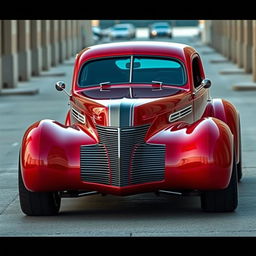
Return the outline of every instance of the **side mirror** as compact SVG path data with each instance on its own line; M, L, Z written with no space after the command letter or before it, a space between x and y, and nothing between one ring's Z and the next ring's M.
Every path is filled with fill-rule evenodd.
M66 86L66 85L63 81L60 81L56 82L55 86L56 90L60 91L64 91L70 98L72 96L67 92L65 88Z
M56 82L55 86L56 90L61 91L63 91L64 90L66 86L64 82L63 81L60 81Z
M210 88L211 86L211 81L208 79L204 79L203 81L202 79L201 85L205 88Z

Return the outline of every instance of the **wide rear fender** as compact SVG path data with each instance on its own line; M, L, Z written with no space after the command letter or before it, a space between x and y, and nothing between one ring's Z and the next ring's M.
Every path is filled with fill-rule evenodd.
M203 117L214 117L222 121L228 125L234 137L235 148L236 152L236 156L237 164L240 160L240 154L241 156L240 147L240 116L238 111L234 105L228 101L223 99L212 99L207 105L206 109L203 115Z

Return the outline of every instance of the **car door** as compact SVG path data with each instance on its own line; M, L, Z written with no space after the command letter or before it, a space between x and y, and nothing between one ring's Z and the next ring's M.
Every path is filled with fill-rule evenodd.
M192 68L193 84L194 88L193 97L193 107L194 121L196 121L201 118L205 110L207 102L208 94L207 89L204 88L201 83L202 81L205 77L203 68L201 60L198 54L194 54L192 58Z

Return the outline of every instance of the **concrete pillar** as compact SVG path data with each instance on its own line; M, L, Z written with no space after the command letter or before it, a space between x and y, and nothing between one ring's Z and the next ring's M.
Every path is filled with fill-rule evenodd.
M227 23L228 27L227 25L228 33L228 57L230 61L232 58L232 20L228 20Z
M220 45L222 55L225 55L226 45L226 25L225 20L221 20L220 22L221 30L221 47Z
M72 45L71 30L71 20L67 20L65 21L66 23L66 34L65 32L66 40L66 59L69 59L71 57L72 53Z
M237 60L236 55L236 33L237 35L236 26L236 20L232 20L231 23L231 60L236 63Z
M41 36L41 20L32 20L30 21L31 27L31 50L32 68L32 75L34 76L38 76L42 70L42 55Z
M220 20L216 20L215 23L215 36L216 34L215 41L215 47L219 53L220 51L221 53L221 39L222 41L221 34L221 29L220 25L221 21Z
M244 66L243 61L243 45L244 35L243 20L238 20L236 21L237 27L237 37L236 44L237 42L236 49L236 53L237 51L236 57L237 55L237 61L238 67L242 68Z
M0 20L0 39L1 37L0 44L0 91L1 93L2 85L2 37L3 39L2 32L2 20Z
M51 20L50 23L50 33L51 49L52 53L51 64L52 66L56 66L59 62L59 52L58 35L58 20Z
M207 45L210 45L212 39L211 38L212 22L212 20L205 20L203 32L202 30L202 42Z
M244 68L245 72L250 73L252 72L252 36L253 32L252 25L252 20L244 20L243 24L244 28L244 32L243 49L243 58Z
M80 50L84 49L86 46L86 42L87 34L86 27L89 21L85 20L81 20L83 21L80 21L80 33L81 39Z
M51 66L51 50L50 33L50 20L42 20L41 23L41 27L42 45L42 69L45 70L49 70Z
M222 21L223 31L223 40L222 42L223 54L226 58L228 54L227 53L228 37L227 39L228 35L228 30L227 21L225 20Z
M214 19L212 22L211 39L212 38L211 42L211 46L214 48L216 48L216 22Z
M2 23L2 76L3 88L13 88L17 87L18 79L18 65L17 44L17 21L15 20L3 20Z
M222 26L223 21L221 20L219 20L218 23L218 27L219 39L220 39L218 43L219 45L219 51L222 55L223 53L223 24Z
M66 23L65 20L60 20L59 23L59 31L58 29L59 33L59 62L62 63L66 58L66 44L65 35L66 31L65 27Z
M79 20L78 19L76 23L77 37L77 52L79 52L82 48L82 36L81 21Z
M72 46L72 55L76 55L78 50L77 43L77 22L76 20L72 20L71 23L71 30Z
M227 20L226 22L227 26L227 49L226 47L227 57L230 61L231 59L232 52L231 50L232 46L231 48L231 25L232 21L231 20Z
M226 56L225 54L225 56L229 59L230 59L230 55L231 49L230 51L231 45L230 41L231 39L231 27L230 22L231 21L227 20L225 22L225 28L226 26L225 32L226 36L225 51Z
M80 51L81 47L81 35L80 24L80 20L76 20L76 24L75 27L76 31L77 43L76 53L78 53Z
M83 41L82 48L84 48L90 46L94 44L92 29L92 25L91 20L87 20L82 22L83 25L82 26L83 30L81 31L85 32L83 34Z
M252 57L252 70L253 78L253 82L256 82L256 20L253 20L253 30L252 34L253 40Z
M30 21L28 20L18 20L18 76L20 81L26 81L30 79L31 75L31 59L30 38Z

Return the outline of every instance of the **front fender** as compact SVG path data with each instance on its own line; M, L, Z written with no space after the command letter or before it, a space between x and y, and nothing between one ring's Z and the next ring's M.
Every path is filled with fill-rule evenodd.
M62 184L69 184L70 187L74 186L75 188L80 181L80 145L88 145L97 143L97 141L78 126L66 126L52 120L43 120L35 123L28 128L23 137L21 149L21 170L24 183L27 189L31 191L42 191L61 190L65 189Z
M148 139L147 143L166 144L165 171L165 180L168 188L187 189L222 189L228 186L231 175L233 156L233 136L228 126L221 120L214 118L203 118L193 124L181 123L176 123L172 125Z

